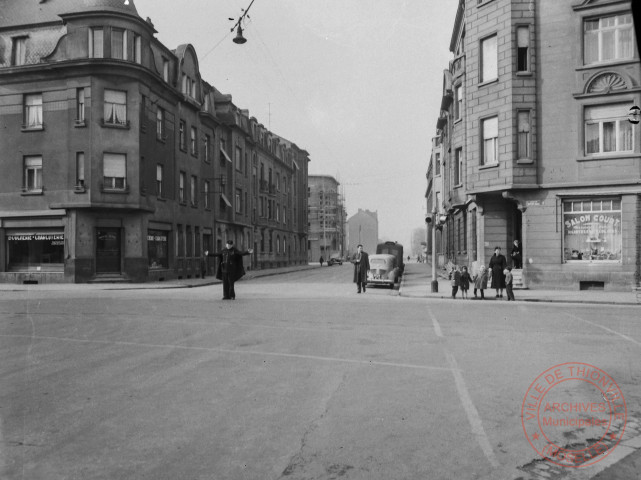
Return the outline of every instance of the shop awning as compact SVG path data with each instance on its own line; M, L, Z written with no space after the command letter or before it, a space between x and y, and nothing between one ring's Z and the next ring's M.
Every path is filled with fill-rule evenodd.
M220 151L222 154L226 159L228 161L231 163L233 163L231 159L221 145L220 150Z
M232 207L232 205L231 203L225 195L226 194L221 193L220 196L220 197L228 207Z

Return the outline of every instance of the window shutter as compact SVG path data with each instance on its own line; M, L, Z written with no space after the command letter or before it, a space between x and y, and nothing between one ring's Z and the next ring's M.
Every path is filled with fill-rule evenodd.
M126 156L122 154L110 154L106 153L104 156L103 173L105 177L124 178L126 177Z

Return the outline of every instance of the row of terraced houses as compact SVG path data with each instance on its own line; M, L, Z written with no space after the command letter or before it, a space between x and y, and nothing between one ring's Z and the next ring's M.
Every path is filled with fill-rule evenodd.
M156 39L153 23L140 17L132 0L0 0L0 246L0 282L81 282L119 279L145 281L203 276L203 251L221 249L228 238L241 249L254 248L249 268L269 268L307 262L307 183L309 152L270 131L201 77L197 53L188 43L171 50Z
M631 0L460 0L449 47L453 56L443 76L442 100L427 173L427 210L448 218L436 237L437 261L467 265L475 271L482 265L487 265L497 245L508 258L515 239L522 243L523 268L518 273L526 287L621 290L633 288L639 282L641 258L641 126L628 120L631 108L641 103L641 72Z

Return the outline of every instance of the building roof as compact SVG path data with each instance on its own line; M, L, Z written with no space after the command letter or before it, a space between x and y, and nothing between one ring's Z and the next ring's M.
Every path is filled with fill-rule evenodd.
M139 17L133 0L128 0L126 5L124 0L0 0L0 28L56 22L61 22L60 15L96 11L122 13Z

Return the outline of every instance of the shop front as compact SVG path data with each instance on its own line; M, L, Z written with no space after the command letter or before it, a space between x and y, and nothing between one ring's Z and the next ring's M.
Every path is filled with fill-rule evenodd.
M6 260L6 271L11 272L64 272L65 235L63 230L45 230L31 231L10 229L5 232Z

